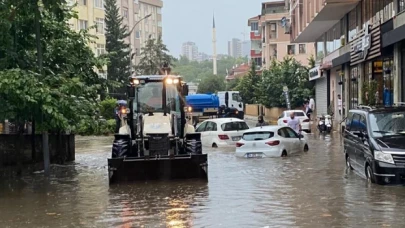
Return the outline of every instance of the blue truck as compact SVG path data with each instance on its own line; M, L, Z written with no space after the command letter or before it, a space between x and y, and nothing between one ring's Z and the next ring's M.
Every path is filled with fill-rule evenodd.
M201 120L209 118L218 118L233 117L243 119L244 117L244 106L241 98L238 91L221 91L216 94L194 94L186 96L187 112L188 116L192 118L192 121L194 125L198 124Z

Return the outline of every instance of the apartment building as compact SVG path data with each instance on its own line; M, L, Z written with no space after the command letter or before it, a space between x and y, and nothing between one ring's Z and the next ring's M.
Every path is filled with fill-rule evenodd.
M242 57L242 43L240 39L234 38L230 41L228 41L228 55L234 58L237 58Z
M193 42L191 42L190 41L182 44L182 53L181 55L191 61L197 61L199 56L198 49L197 45Z
M291 43L290 40L290 24L289 1L277 1L275 2L266 2L262 3L262 10L260 15L249 19L248 24L251 28L251 32L250 36L251 40L251 59L256 62L256 64L261 65L267 69L270 65L272 60L276 59L280 61L286 56L292 56L304 65L308 65L308 58L315 52L314 43L309 42Z
M390 105L394 102L405 101L405 93L402 86L405 81L403 51L405 35L405 28L404 0L342 0L338 1L328 0L291 0L292 29L291 38L294 42L316 42L316 52L317 66L311 70L309 77L316 82L316 102L318 114L327 112L327 107L333 107L336 118L341 119L347 114L347 110L365 102L370 96L374 96L379 104ZM377 91L371 95L364 87L372 82L377 83ZM339 113L337 99L338 94L342 97L343 107L342 114Z

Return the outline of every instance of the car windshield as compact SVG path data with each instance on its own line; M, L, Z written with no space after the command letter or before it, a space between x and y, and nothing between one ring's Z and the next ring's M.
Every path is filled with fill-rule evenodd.
M303 112L294 112L294 115L297 117L305 117L305 113ZM287 112L287 117L289 117L291 113L292 112Z
M134 88L138 90L135 94L134 105L134 112L138 112L137 111L145 113L148 112L163 112L163 82L149 82L144 85L140 85L136 88ZM175 111L180 112L180 106L179 95L175 85L166 85L166 112ZM139 108L137 102L139 102Z
M273 137L274 136L274 132L251 132L243 134L243 140L248 141L255 141L268 139Z
M244 122L239 122L240 121L236 122L231 122L225 123L221 125L221 129L224 131L236 131L245 130L249 129L248 125Z
M374 113L370 113L369 116L369 120L370 124L371 132L374 137L381 137L385 136L394 135L405 134L405 114L404 110L399 112L390 112Z

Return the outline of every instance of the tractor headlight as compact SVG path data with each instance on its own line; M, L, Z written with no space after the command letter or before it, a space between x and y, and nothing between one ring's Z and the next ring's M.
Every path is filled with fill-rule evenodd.
M178 84L179 83L179 79L174 79L173 82L174 84Z
M132 82L134 85L139 85L140 83L141 82L137 79L133 79Z
M192 107L190 105L187 110L189 111L187 112L192 112Z
M169 78L167 80L166 78L166 83L169 84L173 84L173 79Z

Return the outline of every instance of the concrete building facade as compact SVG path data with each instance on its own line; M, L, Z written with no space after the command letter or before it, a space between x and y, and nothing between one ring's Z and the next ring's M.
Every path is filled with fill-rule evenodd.
M277 1L275 2L266 2L262 3L262 11L260 15L249 19L248 24L251 28L251 32L250 36L251 42L251 59L256 62L256 64L261 65L265 68L269 67L273 59L280 61L287 56L291 56L304 65L308 65L308 60L311 55L315 54L314 42L308 42L290 43L291 21L289 9L290 5L288 1Z
M402 64L402 41L405 37L405 30L401 32L400 27L405 24L405 16L403 16L404 0L343 0L339 1L327 0L309 0L305 1L299 0L291 0L292 31L291 38L295 42L316 42L316 52L317 66L311 70L310 79L316 80L317 104L318 114L328 112L327 107L336 114L335 119L344 119L348 109L356 107L360 104L367 103L372 95L378 104L390 105L398 101L404 101ZM338 95L341 95L343 105L339 109ZM366 88L373 84L377 85L376 91Z
M242 43L240 39L234 38L230 41L228 41L228 55L234 58L237 58L242 57Z
M191 61L197 61L199 56L198 49L197 45L193 42L191 42L190 41L182 44L182 50L181 55Z

